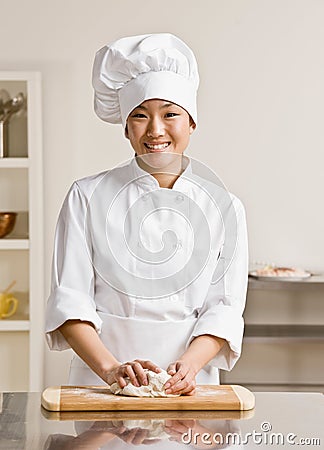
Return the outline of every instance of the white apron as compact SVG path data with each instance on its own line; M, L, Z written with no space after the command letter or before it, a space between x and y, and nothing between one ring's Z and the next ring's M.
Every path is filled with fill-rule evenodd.
M132 360L136 358L143 359L148 359L166 370L169 364L177 359L185 350L196 321L194 317L176 321L162 321L132 318L120 317L105 313L98 313L103 322L100 338L105 345L119 361L124 362ZM103 385L104 381L99 377L76 355L72 359L69 378L69 385ZM207 366L196 376L196 382L200 384L219 384L219 375L217 367Z

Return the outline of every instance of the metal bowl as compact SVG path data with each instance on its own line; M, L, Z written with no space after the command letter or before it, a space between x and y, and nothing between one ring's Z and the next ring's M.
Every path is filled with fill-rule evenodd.
M0 212L0 238L2 238L9 234L13 229L16 221L17 213L13 212Z

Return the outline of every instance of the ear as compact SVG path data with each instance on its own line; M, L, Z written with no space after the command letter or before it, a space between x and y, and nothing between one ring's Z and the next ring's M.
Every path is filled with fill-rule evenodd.
M129 139L128 130L127 124L126 124L124 132L125 137L128 139Z
M196 124L195 123L191 117L190 115L189 120L189 126L190 124L189 131L191 135L196 128Z

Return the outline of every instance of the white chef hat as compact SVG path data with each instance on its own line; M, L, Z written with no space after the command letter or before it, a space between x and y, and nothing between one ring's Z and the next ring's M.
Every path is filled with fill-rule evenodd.
M127 118L133 109L146 100L158 98L174 103L185 109L197 124L197 118L196 95L199 83L199 78L196 60L192 51L184 42L172 34L163 33L161 34L149 34L122 38L100 49L96 54L93 68L94 106L96 114L104 121L112 123L122 123L125 128Z

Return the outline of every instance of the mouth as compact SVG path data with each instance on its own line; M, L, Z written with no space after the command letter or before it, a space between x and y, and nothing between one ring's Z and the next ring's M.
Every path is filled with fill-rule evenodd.
M157 144L149 143L144 143L144 146L152 153L164 152L171 144L171 142L166 142L162 143L155 143Z

